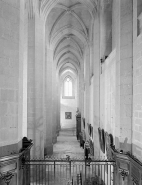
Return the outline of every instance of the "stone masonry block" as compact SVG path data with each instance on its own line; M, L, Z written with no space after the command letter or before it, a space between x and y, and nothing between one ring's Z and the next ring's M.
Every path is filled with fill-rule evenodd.
M134 114L134 118L138 118L139 112L138 111L134 111L133 116Z
M1 129L9 127L8 126L7 116L2 116L0 120L1 120L1 124L0 125L1 125Z
M126 117L123 118L122 116L121 121L121 125L123 128L124 129L131 129L131 118L124 118Z
M130 33L130 34L132 38L132 30L131 32L132 26L132 21L131 20L129 21L125 21L124 24L121 24L121 34L126 36L126 34Z
M132 56L132 47L130 43L129 45L121 47L120 50L120 59L122 60L127 58L131 58Z
M8 3L7 4L13 7L16 7L18 9L20 2L19 0L0 0L4 3Z
M121 97L123 95L131 95L132 93L132 85L121 85L120 88L120 93Z
M126 139L131 140L131 129L125 128L121 127L123 128L120 128L120 135L121 135L120 139L121 143L123 138L124 139L128 138ZM123 141L124 141L125 140L123 140Z
M132 84L132 76L130 75L126 76L121 76L121 80L120 78L121 81L121 84Z
M17 115L18 113L18 107L17 103L13 102L9 102L7 103L8 105L8 115Z
M4 19L9 20L14 23L18 23L19 21L19 10L17 8L13 7L6 3L4 3L2 7L2 12L3 18L6 18Z
M137 147L135 147L134 155L140 160L141 160L142 155L142 151Z
M123 17L128 14L129 14L130 11L131 13L132 9L132 1L128 0L122 0L120 1L121 3L121 14Z
M142 83L142 75L141 75L137 78L138 80L137 79L139 85L140 84Z
M142 106L140 105L134 105L134 110L141 111L142 110Z
M135 125L134 130L138 132L139 130L139 126L137 125Z
M135 104L141 104L142 100L142 98L141 94L136 94L138 95L134 95L133 102Z
M7 97L8 91L7 89L1 89L1 100L2 102L6 102L7 101Z
M10 102L14 102L14 90L7 90L7 100Z
M7 141L8 137L7 139L7 135L8 131L7 128L2 128L4 129L0 129L0 141Z
M8 108L7 103L1 103L0 101L0 116L3 116L7 114L7 112Z
M120 43L121 41L121 46L127 46L131 44L132 42L132 34L130 33L124 33L126 34L122 34L121 36L121 40Z
M133 93L135 94L135 87L136 87L138 83L137 80L138 82L137 77L134 77L133 80L133 88L134 86L133 91L134 89Z
M141 65L139 69L140 75L142 74L142 64ZM141 62L142 63L142 59Z
M139 112L139 118L142 118L142 112Z
M5 77L4 76L0 74L0 88L4 88L5 86Z
M130 117L131 119L132 115L132 105L130 104L125 104L125 113L126 117ZM130 125L131 120L127 119L130 121L128 121Z
M141 139L141 133L136 131L134 131L134 136L135 140L140 141Z
M17 139L17 137L18 129L16 128L10 128L8 134L7 138L8 136L8 140L10 140L11 137L14 141L15 140Z
M123 60L121 60L120 67L120 73L122 77L124 74L124 76L129 75L129 73L133 72L132 71L132 58L131 57Z
M139 126L139 130L138 131L142 133L142 126Z
M142 125L142 119L137 119L139 118L135 119L135 124L140 125Z
M138 68L137 67L134 71L134 78L137 78L138 77L140 73L140 69Z
M136 68L140 68L142 65L142 57L141 57L137 59L136 62Z

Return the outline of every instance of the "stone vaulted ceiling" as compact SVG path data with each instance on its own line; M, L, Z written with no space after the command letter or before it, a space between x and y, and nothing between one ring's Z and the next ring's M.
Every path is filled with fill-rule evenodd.
M89 44L90 39L91 41L91 32L93 25L93 21L95 14L97 5L96 0L44 0L42 1L41 2L41 10L46 20L46 34L49 46L53 51L53 58L56 63L58 68L60 68L60 71L67 70L69 70L78 71L84 59L84 53L85 49Z

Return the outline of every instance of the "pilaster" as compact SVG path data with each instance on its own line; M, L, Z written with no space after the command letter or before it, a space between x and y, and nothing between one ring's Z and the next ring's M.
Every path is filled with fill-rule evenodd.
M28 29L29 33L28 38L29 46L28 51L28 138L33 139L34 146L32 150L32 156L37 157L43 157L44 155L44 124L45 124L43 100L44 98L44 82L43 77L44 71L44 65L45 59L44 61L45 52L44 54L45 48L45 40L44 35L45 37L44 28L44 22L37 12L35 12L34 16L30 17L29 20L29 24Z

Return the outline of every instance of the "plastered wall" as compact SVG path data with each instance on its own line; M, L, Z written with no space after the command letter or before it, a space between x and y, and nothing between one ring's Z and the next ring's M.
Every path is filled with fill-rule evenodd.
M61 129L68 128L74 128L76 125L76 116L75 118L77 107L77 103L76 98L74 99L65 99L61 98L61 118L60 122L61 126ZM72 119L65 119L65 112L71 112L72 114Z

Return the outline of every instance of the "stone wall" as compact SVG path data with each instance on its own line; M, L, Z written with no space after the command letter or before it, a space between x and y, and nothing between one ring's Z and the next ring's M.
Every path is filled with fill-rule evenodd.
M94 152L94 153L96 157L99 156L99 152L100 150L98 134L98 129L100 122L100 33L99 16L99 11L97 15L94 23L94 37L93 41L94 55L94 67L93 72L94 70L94 76L93 95L93 112L94 110L93 119L93 134L95 143Z
M68 128L75 128L76 124L76 119L77 103L78 98L77 93L77 80L74 74L72 74L68 72L66 74L61 77L61 83L59 84L62 84L60 92L61 92L60 97L60 121L61 129ZM73 87L72 92L73 90L72 94L73 93L71 97L64 96L64 89L63 91L64 86L63 83L64 85L64 80L67 75L70 75L72 77L73 81ZM72 116L71 119L66 119L65 116L65 112L71 112Z
M135 22L133 26L134 31L133 36L134 41L133 44L134 51L133 52L134 56L133 57L133 141L132 150L134 155L141 161L142 153L142 113L142 33L140 30L138 37L137 34L137 30L134 28L137 27L137 6L135 2L134 7L134 20ZM139 19L140 23L142 23L141 19ZM139 27L138 28L139 30Z
M23 91L23 73L21 73L21 69L23 69L23 57L21 57L23 54L24 41L21 39L21 35L24 36L24 21L24 0L19 1L15 0L11 1L6 0L0 0L0 57L0 128L1 126L0 133L0 156L9 155L13 153L17 153L21 145L21 139L23 134L22 131L22 127L23 117L21 117L21 113L23 110L23 95L20 96L20 92Z
M32 139L34 143L34 147L32 149L32 156L41 157L45 156L44 155L44 137L45 119L45 115L44 110L45 106L44 102L45 94L45 82L44 84L45 76L45 67L44 69L45 61L45 47L44 42L45 44L44 36L45 28L43 22L43 20L39 15L37 11L35 11L33 15L33 17L29 18L28 27L28 107L27 112L28 116L27 120L28 128L28 138Z
M61 117L60 123L61 125L61 129L68 128L74 128L76 125L76 116L75 118L77 107L77 100L75 96L75 99L65 99L61 98L61 113L60 117ZM65 112L71 112L72 114L72 119L65 119Z
M131 144L132 136L131 138L132 128L132 75L132 37L133 33L132 24L132 6L133 8L132 1L125 0L125 1L119 0L121 1L112 1L112 47L113 51L105 60L104 53L106 45L105 37L107 26L105 23L102 27L102 22L107 18L103 17L107 14L107 10L104 8L108 6L108 4L102 1L100 5L100 15L99 13L100 21L95 19L95 25L94 36L97 35L94 39L94 50L96 58L95 57L94 66L95 66L94 71L95 78L94 83L94 100L98 104L94 105L95 114L98 114L98 119L97 116L94 120L95 135L94 142L97 138L97 126L103 128L110 133L112 133L115 139L115 144L117 149L121 149L125 151L131 151ZM98 95L98 101L96 101L95 96ZM101 63L100 59L102 59L102 65ZM117 5L117 10L115 9ZM99 74L97 73L99 69ZM98 32L100 28L100 32ZM97 92L97 88L99 92Z
M102 72L100 78L100 97L101 95L100 104L100 127L102 128L109 133L111 133L114 137L119 137L118 133L116 132L115 134L115 127L117 127L116 122L115 124L116 114L116 106L117 108L116 101L116 85L115 87L116 81L116 50L114 50L104 62L102 65Z

